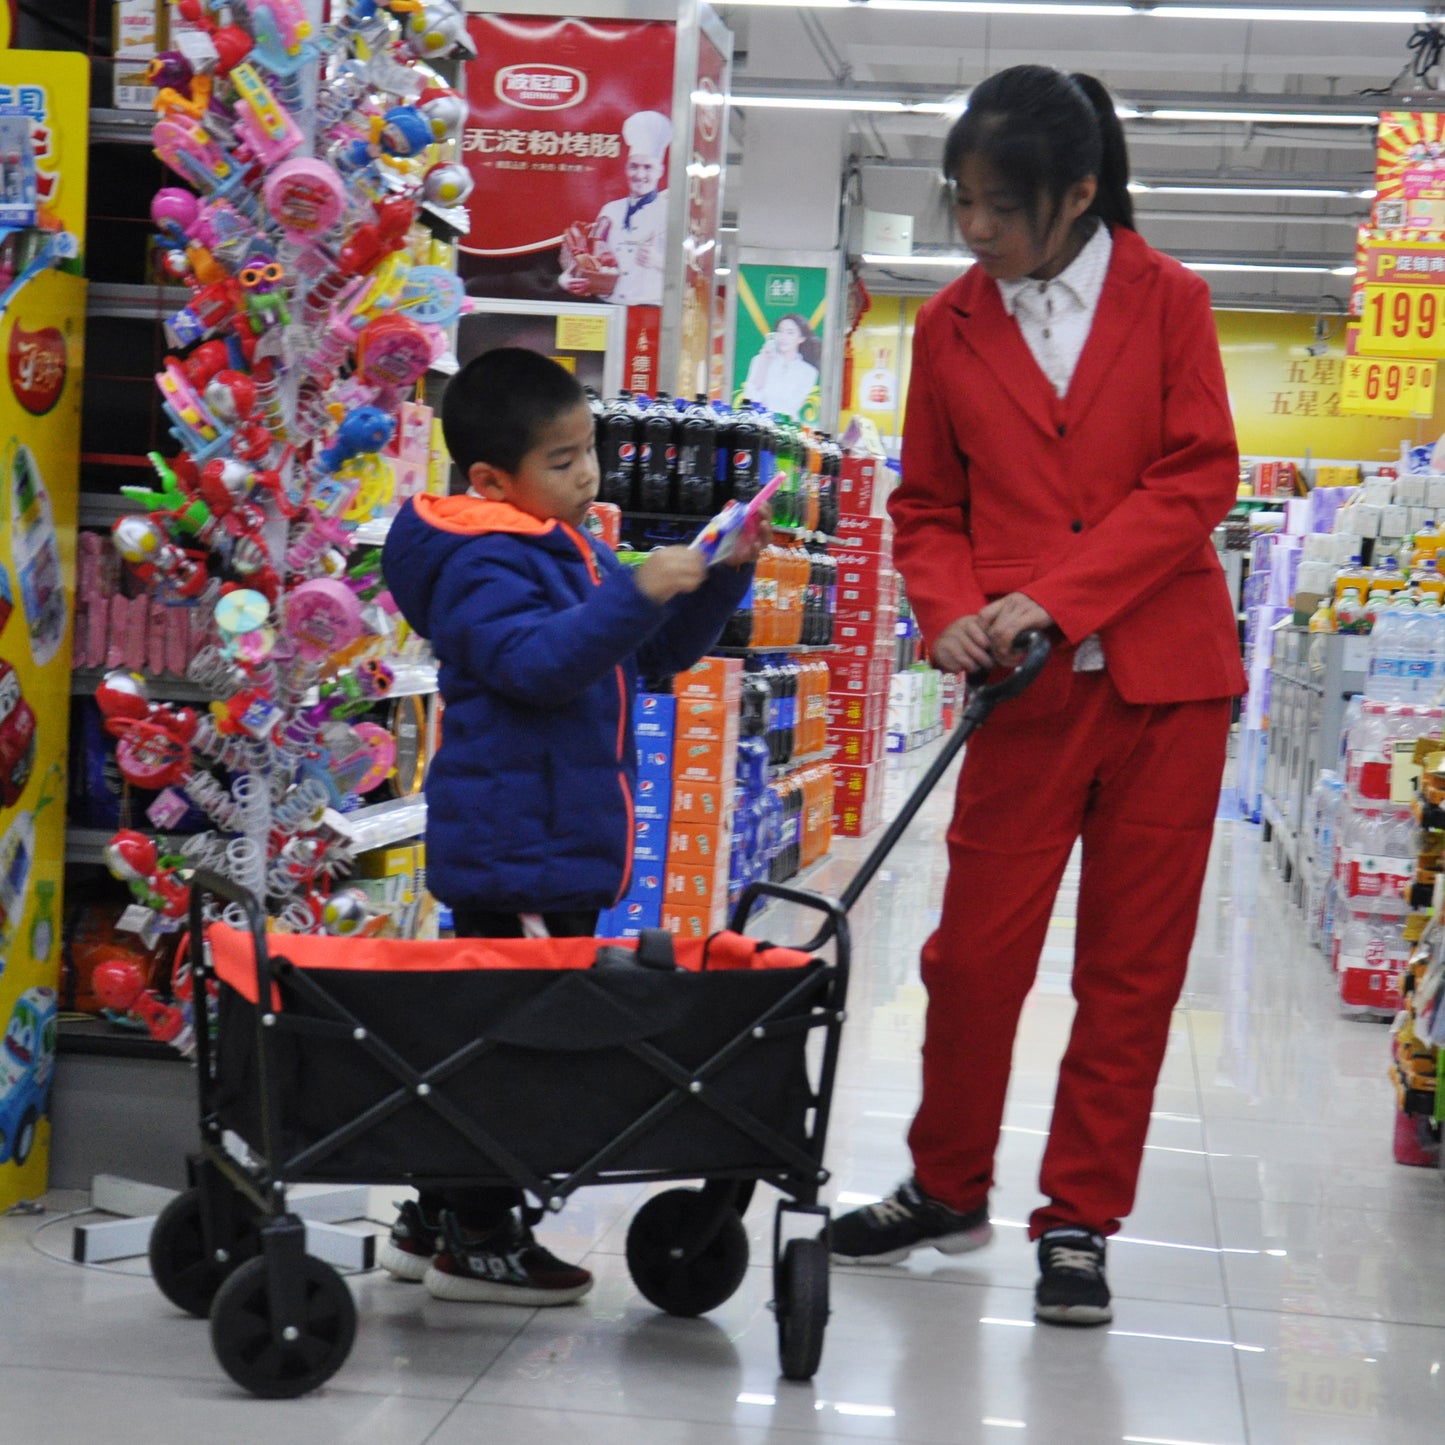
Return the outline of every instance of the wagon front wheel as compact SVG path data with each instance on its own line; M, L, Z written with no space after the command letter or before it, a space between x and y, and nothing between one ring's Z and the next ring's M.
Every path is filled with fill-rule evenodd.
M279 1333L273 1329L273 1306L265 1257L249 1259L226 1280L215 1297L210 1316L212 1347L220 1364L237 1384L260 1398L293 1399L319 1387L336 1373L349 1355L356 1332L356 1308L348 1286L332 1267L308 1254L300 1257L299 1303L294 1318L285 1321Z
M777 1321L781 1372L787 1380L806 1381L813 1377L820 1363L829 1313L829 1259L827 1247L821 1240L800 1238L789 1241L775 1270L776 1294L774 1305Z

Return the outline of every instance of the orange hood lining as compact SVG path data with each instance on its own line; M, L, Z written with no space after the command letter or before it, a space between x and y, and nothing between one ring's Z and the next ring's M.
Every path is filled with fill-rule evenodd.
M414 510L422 521L444 532L461 535L507 534L529 536L549 535L559 525L555 519L541 520L521 511L508 503L495 501L469 493L443 497L423 494L413 497Z

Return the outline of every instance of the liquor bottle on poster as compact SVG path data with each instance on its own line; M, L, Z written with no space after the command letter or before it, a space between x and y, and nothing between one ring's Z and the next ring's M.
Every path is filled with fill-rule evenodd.
M858 409L870 411L892 411L896 404L897 376L892 366L892 353L889 347L880 347L875 351L874 368L864 375L859 384L859 394Z

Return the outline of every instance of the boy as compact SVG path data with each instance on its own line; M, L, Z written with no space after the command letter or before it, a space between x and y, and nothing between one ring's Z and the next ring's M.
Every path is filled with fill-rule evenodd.
M639 671L659 676L687 669L712 647L744 594L766 535L750 538L733 554L736 565L709 569L697 553L682 547L661 548L633 572L583 530L599 481L593 418L582 388L567 370L535 352L503 347L472 360L448 385L441 410L446 443L469 490L446 498L420 496L403 505L382 553L386 582L407 621L435 650L446 713L444 736L428 775L427 885L452 908L458 937L588 936L630 881L636 760L632 705ZM403 1205L380 1257L393 1276L421 1281L436 1298L541 1305L570 1303L591 1289L591 1275L542 1249L518 1214L520 1191L503 1188L430 1191Z

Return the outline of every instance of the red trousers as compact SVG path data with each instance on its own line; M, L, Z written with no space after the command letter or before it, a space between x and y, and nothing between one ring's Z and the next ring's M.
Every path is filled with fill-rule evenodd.
M922 951L922 978L928 993L921 1104L908 1136L918 1183L927 1194L958 1210L974 1210L988 1198L1020 1011L1032 986L1060 880L1076 840L1083 842L1073 979L1077 1010L1059 1079L1039 1185L1049 1202L1031 1215L1030 1237L1064 1224L1112 1234L1132 1207L1155 1088L1192 944L1217 807L1230 723L1230 699L1157 706L1130 705L1120 698L1106 672L1073 674L1068 707L1043 719L1010 720L1006 702L966 749L948 841L950 866L939 926Z

